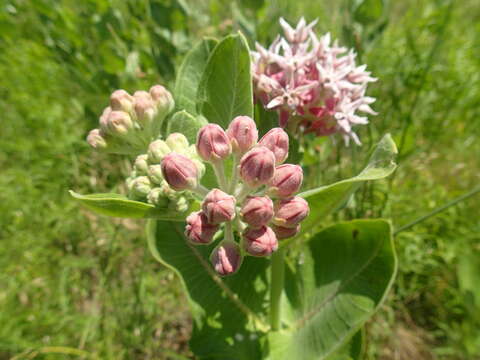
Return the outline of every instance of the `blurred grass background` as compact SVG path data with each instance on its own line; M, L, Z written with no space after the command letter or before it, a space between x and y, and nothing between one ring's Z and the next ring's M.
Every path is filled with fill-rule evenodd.
M80 208L68 197L68 188L83 193L121 191L128 163L120 157L96 155L83 141L89 129L94 127L110 93L117 88L142 89L159 82L171 88L179 62L192 45L203 36L219 37L240 29L253 41L269 44L280 30L277 19L281 15L294 24L303 15L309 20L319 17L318 33L330 31L342 44L354 47L379 81L369 87L369 94L377 98L374 108L381 114L371 118L371 125L358 130L364 146L347 148L319 138L316 152L305 153L305 164L319 174L317 180L325 184L357 173L370 148L385 132L391 132L400 148L399 169L391 180L364 186L337 218L389 216L398 228L478 186L480 145L480 4L476 1L407 0L399 2L375 0L310 1L130 0L2 0L0 8L0 359L177 359L192 358L188 349L189 321L188 309L177 279L153 259L146 249L142 222L101 218ZM478 196L463 201L440 214L395 235L400 267L395 286L383 308L367 326L368 359L480 359L480 209Z

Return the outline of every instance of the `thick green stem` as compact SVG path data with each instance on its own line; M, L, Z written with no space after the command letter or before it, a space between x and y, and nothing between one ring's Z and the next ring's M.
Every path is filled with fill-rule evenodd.
M284 284L284 249L279 249L272 255L271 262L271 275L270 298L270 323L272 331L276 331L280 329L281 313L281 305L280 307L282 293Z

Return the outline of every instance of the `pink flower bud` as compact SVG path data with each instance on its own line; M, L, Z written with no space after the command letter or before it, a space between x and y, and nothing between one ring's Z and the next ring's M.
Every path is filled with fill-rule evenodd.
M309 207L307 201L300 197L296 196L291 198L278 200L275 204L274 208L276 212L272 221L275 225L283 227L291 228L295 228L300 222L308 216L309 211Z
M106 132L107 132L113 135L122 135L120 136L126 135L129 131L133 129L133 123L130 117L126 112L120 111L112 111L108 114L108 118L106 120Z
M133 97L124 90L120 89L113 92L110 97L110 106L112 110L117 111L124 111L128 113L132 111L133 107L133 101L134 103Z
M255 256L267 256L278 249L278 242L275 234L271 228L267 226L264 226L258 229L248 228L243 232L244 244L245 249L250 255Z
M218 189L212 189L206 196L202 204L202 209L205 214L207 218L209 223L218 224L223 222L230 221L235 217L235 207L236 201L234 197Z
M99 150L107 148L107 143L105 139L102 135L100 130L98 129L94 129L89 132L89 133L87 137L87 141L91 147L92 146L95 149Z
M220 226L208 223L207 219L204 213L200 211L197 212L192 212L186 219L186 223L185 234L189 241L195 244L208 244L212 241L215 234Z
M247 223L250 227L256 229L267 225L273 216L273 201L267 196L262 197L258 196L256 197L249 197L244 201L243 206L240 212L243 221Z
M269 149L263 146L255 147L246 153L242 158L240 162L240 175L244 182L251 187L257 187L261 185L266 184L270 181L274 174L275 166L275 156Z
M161 163L163 176L166 181L173 189L178 191L195 188L198 183L198 170L194 163L188 158L178 153L172 152L164 157Z
M284 198L289 197L293 195L299 190L303 180L303 171L301 167L297 165L289 164L284 164L276 167L274 176L268 185L270 186L269 193L273 196Z
M288 134L284 130L280 128L273 128L263 136L260 140L258 144L266 147L274 153L276 162L277 165L283 163L288 156L289 142Z
M239 154L243 154L251 148L257 143L258 139L258 131L255 122L250 117L246 116L236 116L230 124L227 130L227 134L230 140L232 145L233 151Z
M203 160L213 162L225 159L231 152L231 145L226 133L218 124L207 124L199 130L196 145L198 154Z
M290 228L279 226L272 224L271 226L276 235L278 240L280 240L293 237L294 236L300 231L301 225L297 223L296 227Z
M237 243L233 242L224 242L217 246L213 251L210 257L210 260L216 272L222 276L226 276L235 273L239 269L242 262L242 257L241 253L240 248Z
M103 112L99 119L100 127L105 131L107 128L108 117L109 115L112 111L111 107L106 107L103 111Z
M159 112L166 114L173 110L174 106L174 101L171 93L162 86L160 85L155 85L150 88L149 92L152 98L156 105Z
M152 98L148 92L144 91L136 91L133 96L135 101L134 106L135 112L139 123L144 125L148 123L152 122L156 114L156 107L154 102Z

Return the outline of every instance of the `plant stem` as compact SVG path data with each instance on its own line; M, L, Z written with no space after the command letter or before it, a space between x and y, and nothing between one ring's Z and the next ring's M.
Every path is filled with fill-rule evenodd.
M270 298L270 320L271 330L278 331L280 327L281 313L281 306L280 308L282 289L283 291L284 279L284 249L279 249L273 253L271 260L271 275Z
M238 174L238 168L237 170L238 159L237 155L234 154L233 158L232 169L232 179L231 181L229 191L230 189L230 193L234 193L237 184Z
M480 192L480 187L478 187L461 196L456 198L445 204L424 215L413 221L400 227L394 231L394 235L395 235L414 226L423 221L449 208L450 207L455 205L475 195Z
M226 180L224 168L223 161L219 161L215 162L212 162L212 166L214 170L217 180L219 187L222 191L228 192L227 182Z

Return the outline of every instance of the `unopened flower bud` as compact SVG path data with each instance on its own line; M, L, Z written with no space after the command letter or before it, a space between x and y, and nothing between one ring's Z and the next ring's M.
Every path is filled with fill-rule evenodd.
M244 244L245 249L250 255L255 256L267 256L278 249L278 242L275 234L271 228L267 226L264 226L258 229L248 228L243 232Z
M145 91L136 91L133 96L134 98L134 107L138 122L143 125L145 125L152 122L156 114L156 107L154 102L149 93Z
M227 242L225 241L215 248L210 256L210 260L215 270L219 275L224 276L230 275L235 273L239 269L242 262L242 257L240 248L238 244L232 241Z
M270 187L268 191L272 196L284 198L289 197L293 195L299 190L303 180L303 171L301 167L297 165L289 164L284 164L276 167L274 176L269 183Z
M133 105L134 101L133 97L124 90L120 89L113 92L110 97L110 106L112 110L117 111L123 111L129 113L131 113L133 109Z
M179 133L173 133L169 135L165 141L166 143L172 151L180 152L184 152L189 146L188 140L183 134Z
M164 180L163 176L162 169L161 165L157 164L153 165L150 165L147 169L148 175L153 183L160 185L163 181Z
M240 175L244 182L251 187L256 187L268 183L274 175L275 165L275 158L273 153L267 148L263 146L256 147L247 152L242 158L240 162Z
M198 133L196 145L198 154L204 161L215 162L224 159L230 155L231 151L231 145L227 135L223 129L218 124L208 124L202 127Z
M136 157L134 164L134 168L137 173L137 174L146 175L147 175L149 169L148 168L148 155L146 154L142 154Z
M202 204L202 209L207 217L209 223L218 224L223 222L230 221L235 217L235 206L236 202L234 197L218 189L212 189L206 196Z
M107 148L107 143L105 139L102 135L100 130L98 129L94 129L89 132L89 133L87 137L87 141L91 147L92 146L94 149L101 150Z
M212 241L213 237L218 230L219 227L220 226L208 223L207 218L203 212L199 211L190 214L186 219L186 223L185 234L189 241L195 244L208 244Z
M156 140L152 142L151 142L148 148L148 159L150 163L160 163L166 155L172 152L172 149L167 145L165 141L161 140Z
M293 237L294 236L300 231L301 225L299 224L292 228L284 227L273 224L272 223L271 227L273 231L274 231L276 235L278 240L280 240Z
M152 188L152 186L151 182L147 176L140 176L132 180L130 187L131 185L131 195L136 198L146 198Z
M297 226L300 222L308 216L309 211L309 207L307 201L300 197L296 196L288 199L281 199L276 202L274 207L275 213L274 217L272 221L275 225L283 227L293 228Z
M99 119L100 128L104 130L105 132L107 129L108 117L109 115L112 111L111 107L107 107L103 110L102 114Z
M165 207L169 204L169 200L164 194L161 188L157 187L158 188L154 188L147 194L147 199L149 203L158 207Z
M162 86L160 85L155 85L150 88L149 92L151 96L157 107L158 112L165 115L172 111L175 105L174 100L171 93Z
M163 176L167 182L173 189L178 191L196 188L198 184L198 170L194 163L188 158L178 153L172 152L164 157L161 163Z
M186 212L189 208L189 202L186 197L182 196L175 199L176 200L171 203L172 204L174 205L174 210L181 213Z
M130 117L126 112L120 111L112 111L108 114L108 118L106 120L106 130L109 134L116 135L126 135L133 127L133 123Z
M273 203L271 199L267 196L262 197L258 196L253 196L247 198L244 202L240 213L242 220L248 224L252 228L259 228L265 225L267 225L273 216Z
M243 154L251 148L257 143L258 139L258 131L255 122L250 117L246 116L238 116L231 122L227 130L227 134L231 142L232 148L235 153L239 154Z
M266 147L274 153L276 162L277 165L283 163L288 156L289 144L289 140L288 135L283 129L279 128L273 128L263 136L260 140L258 144Z

